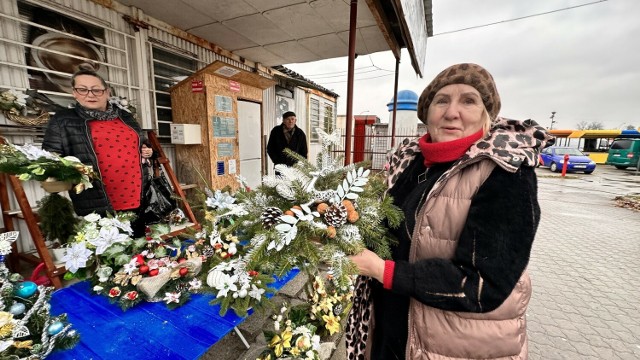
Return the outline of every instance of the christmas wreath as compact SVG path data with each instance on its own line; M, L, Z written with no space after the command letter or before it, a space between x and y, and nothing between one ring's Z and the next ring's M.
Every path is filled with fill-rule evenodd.
M41 149L31 144L27 144L20 146L7 143L8 144L0 144L0 172L17 175L20 180L25 181L30 180L45 181L61 181L76 184L74 188L76 193L80 193L85 189L92 188L92 181L99 178L98 174L93 170L92 166L82 164L79 159L72 156L62 157L56 154Z
M67 245L63 260L68 271L65 275L65 279L90 277L94 292L105 296L125 310L144 300L153 301L164 301L170 309L184 304L192 294L202 291L202 282L195 277L200 271L203 262L207 257L203 255L202 242L173 238L169 240L163 240L161 235L169 232L169 226L165 224L152 225L144 238L133 239L130 222L134 215L128 211L111 216L103 217L96 214L91 214L84 217L77 227L77 232Z
M388 235L387 226L397 227L403 219L402 213L385 193L386 187L381 176L374 175L362 165L340 166L337 160L331 156L330 147L338 141L338 136L318 129L323 144L316 166L291 151L288 155L299 160L294 167L279 165L275 166L276 174L264 177L262 185L252 192L243 187L236 194L221 193L208 201L212 204L231 204L226 212L210 218L218 234L222 233L234 235L240 238L241 249L236 257L208 270L208 285L223 289L217 292L218 298L224 305L221 310L231 307L237 312L245 313L248 302L239 296L227 293L225 289L239 286L240 273L282 276L295 267L314 275L318 273L320 264L328 264L330 277L337 288L348 289L357 269L347 256L361 252L365 247L371 249L384 258L390 257L389 243L394 240ZM231 214L234 221L225 223L219 230L220 219ZM225 284L212 280L222 278L221 273L226 273ZM228 273L230 267L237 277Z

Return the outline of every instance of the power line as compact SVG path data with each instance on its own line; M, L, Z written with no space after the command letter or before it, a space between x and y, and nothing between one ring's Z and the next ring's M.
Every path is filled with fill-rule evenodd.
M339 77L346 76L346 74L339 74L335 75L319 76L315 76L314 79L325 78ZM366 73L380 71L377 69L370 69L372 70L361 71L359 72L355 72L355 74L362 74Z
M449 34L485 27L506 23L529 18L541 16L582 7L596 4L608 1L609 0L599 0L593 2L557 9L541 13L533 14L486 24L469 27L435 34L433 36ZM323 78L329 78L334 77L345 76L348 71L340 71L338 72L332 72L320 74L304 75L306 77L310 77L320 75L340 74L341 75L326 76ZM374 64L370 54L367 54L372 65L355 69L357 70L370 68L372 67L378 70L396 73L394 71L381 68ZM380 75L380 76L358 79L354 79L354 81L373 79L393 75L393 74ZM323 82L323 84L331 84L348 82L344 79L343 81ZM370 70L360 73L372 72L377 70Z
M347 73L348 71L344 70L346 71L340 71L324 73L316 74L302 75L306 77L307 77L323 75L326 75L338 73ZM353 70L358 70L363 69L370 68L373 66L367 66L359 68L357 68Z
M383 75L372 77L358 79L354 79L354 81L357 81L366 80L384 77L388 76L392 76L395 74L387 74ZM342 81L326 82L320 82L320 84L325 85L323 84L328 84L343 83L348 81L346 80Z
M607 1L608 0L600 0L592 2L558 9L540 13L519 17L495 22L486 24L469 27L455 30L438 33L433 35L434 36L442 35L460 32L499 24L540 16L568 10L600 3Z

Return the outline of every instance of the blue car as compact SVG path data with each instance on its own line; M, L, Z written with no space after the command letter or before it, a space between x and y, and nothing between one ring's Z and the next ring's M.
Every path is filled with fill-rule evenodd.
M576 148L564 147L549 147L541 151L540 158L540 165L548 167L552 172L561 172L563 166L565 154L569 154L569 159L567 165L567 172L583 172L586 174L590 174L596 169L596 164L593 160Z

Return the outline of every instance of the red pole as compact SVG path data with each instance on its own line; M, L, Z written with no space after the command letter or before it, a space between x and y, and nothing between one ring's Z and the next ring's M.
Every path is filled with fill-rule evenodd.
M347 105L346 118L345 149L345 154L344 165L348 165L351 163L352 135L352 130L353 116L352 112L353 98L354 74L355 53L356 43L357 4L358 0L351 0L350 7L350 17L349 40L348 69L347 96L346 107Z
M563 163L561 176L564 177L565 177L568 165L569 157L568 153L567 155L566 153L564 156L564 161Z

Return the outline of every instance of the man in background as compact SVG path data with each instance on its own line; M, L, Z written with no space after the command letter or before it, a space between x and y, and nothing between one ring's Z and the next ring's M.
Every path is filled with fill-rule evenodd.
M300 128L296 126L296 115L293 111L288 111L283 114L283 119L282 124L275 126L272 130L270 134L267 147L267 151L269 156L275 165L280 164L284 164L292 167L297 161L291 158L284 153L284 149L287 148L306 158L308 153L306 135Z

